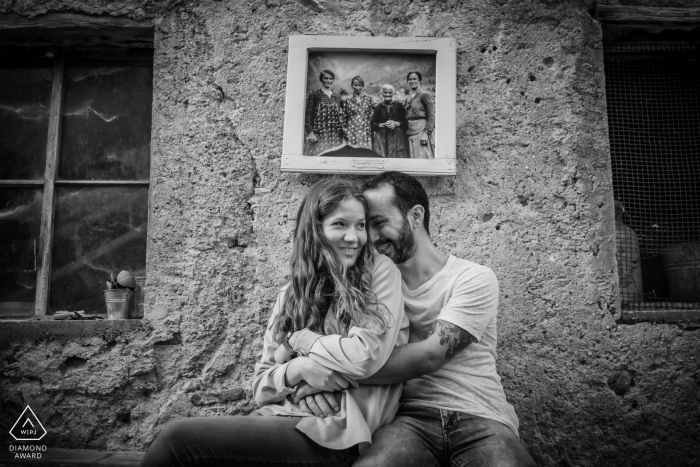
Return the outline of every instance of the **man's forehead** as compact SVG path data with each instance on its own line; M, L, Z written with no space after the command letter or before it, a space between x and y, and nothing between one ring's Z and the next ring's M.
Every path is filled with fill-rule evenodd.
M401 213L400 212L394 203L394 198L395 196L393 187L389 185L383 185L375 189L366 190L364 194L369 204L370 210L370 217L374 218L382 216L391 217Z

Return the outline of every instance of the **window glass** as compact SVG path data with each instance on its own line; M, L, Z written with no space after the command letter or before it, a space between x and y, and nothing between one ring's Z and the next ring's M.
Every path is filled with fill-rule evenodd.
M29 66L5 64L0 69L0 179L33 180L44 178L46 149L53 70L52 66Z
M104 290L111 273L116 277L121 270L128 270L135 276L145 276L148 188L118 187L80 188L57 188L54 226L50 302L50 312L61 310L83 310L90 313L105 312Z
M88 62L66 62L64 81L65 95L63 110L63 123L58 179L73 180L145 180L149 179L152 88L152 62L116 61L92 61Z
M24 316L34 314L34 306L36 290L38 257L39 253L39 239L42 199L42 190L34 188L0 188L0 316Z

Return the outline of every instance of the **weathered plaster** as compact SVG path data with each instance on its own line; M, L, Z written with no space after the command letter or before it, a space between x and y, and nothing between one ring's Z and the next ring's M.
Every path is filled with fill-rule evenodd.
M434 240L442 250L492 267L500 279L499 368L508 397L520 417L522 438L540 465L697 465L700 372L697 363L698 332L671 325L620 325L614 245L614 229L600 26L589 14L593 2L572 0L368 1L299 0L170 2L0 0L0 11L33 16L56 10L155 19L155 42L152 160L147 274L152 331L124 332L113 338L98 335L61 342L49 339L16 344L1 352L0 419L5 427L25 403L49 424L48 446L144 450L163 423L176 417L246 413L252 409L249 384L273 300L285 278L295 211L308 186L320 177L280 173L287 39L288 34L444 36L458 40L457 112L458 176L425 181L432 198Z

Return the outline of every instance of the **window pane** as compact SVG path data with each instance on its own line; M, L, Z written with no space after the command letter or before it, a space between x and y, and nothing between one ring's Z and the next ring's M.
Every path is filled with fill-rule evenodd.
M152 62L117 61L93 62L67 62L64 75L65 89L61 151L58 175L60 179L77 180L149 180L152 89Z
M700 179L700 47L690 43L638 43L607 44L605 50L605 68L609 137L617 221L616 225L618 269L623 306L645 309L638 304L644 302L665 303L674 308L700 308Z
M53 68L49 66L39 67L5 65L0 70L0 130L0 179L40 179L44 178L46 148Z
M33 315L36 290L37 272L37 263L39 251L39 239L42 199L42 190L33 188L1 188L0 193L0 316L20 316Z
M49 304L51 312L61 310L81 310L105 313L104 289L111 272L115 277L120 270L128 270L135 276L145 276L146 243L148 188L101 187L97 188L58 188L57 192L53 241L51 285Z

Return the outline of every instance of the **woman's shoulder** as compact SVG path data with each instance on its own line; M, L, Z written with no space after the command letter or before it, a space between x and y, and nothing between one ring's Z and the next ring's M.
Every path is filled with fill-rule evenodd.
M431 92L424 89L420 89L422 90L416 95L416 98L423 100L427 99L432 100L432 96L433 97Z
M288 289L291 285L291 283L287 283L278 290L278 294L277 299L280 300L284 300L284 298Z

